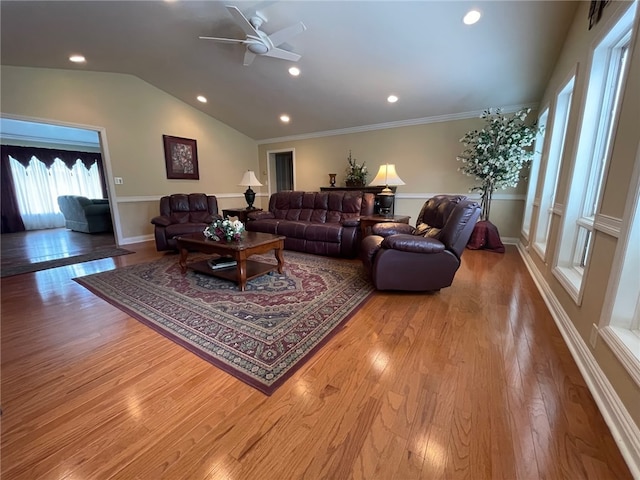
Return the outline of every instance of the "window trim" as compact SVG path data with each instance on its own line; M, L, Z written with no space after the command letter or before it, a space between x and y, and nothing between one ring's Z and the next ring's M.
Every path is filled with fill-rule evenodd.
M546 134L547 127L550 123L549 119L551 110L550 105L547 103L542 109L537 121L537 124L540 129L537 135L534 145L534 152L529 172L529 180L525 199L525 203L521 228L521 234L530 244L532 241L533 219L534 207L539 206L539 198L536 196L542 161L548 154L548 135ZM543 140L539 146L538 143L539 139Z
M547 124L551 131L545 138L546 150L543 150L544 176L540 194L537 198L538 208L531 242L533 249L543 262L547 262L547 258L552 223L556 205L558 187L566 146L566 139L569 121L571 114L578 68L577 63L565 77L554 97L552 108L550 112L551 117ZM554 160L551 167L556 168L551 181L549 177L550 160ZM562 118L558 117L559 106L567 105L565 109L561 110ZM540 240L541 235L540 228L545 228L544 241ZM557 135L561 136L557 145L553 142L557 139ZM542 227L543 214L547 216ZM563 120L561 126L557 121ZM549 181L554 184L549 186Z
M566 194L565 213L560 222L560 229L556 242L552 273L577 305L581 305L584 292L585 279L588 275L591 255L587 255L584 268L576 266L574 262L580 229L578 222L583 216L588 193L590 188L589 182L593 175L594 161L599 134L601 114L606 105L604 99L607 94L607 86L612 77L612 71L610 67L615 50L619 50L638 33L634 31L635 1L610 20L610 24L594 42L589 55L588 77L581 97L578 124L571 159L568 190ZM599 182L605 184L619 120L619 115L628 79L631 61L626 61L619 73L619 90L622 94L612 97L615 104L614 112L609 127L612 137L605 145L606 150L602 154L603 164ZM578 165L578 158L591 158L589 165ZM599 211L602 199L596 199L596 216ZM585 218L584 224L590 224ZM592 225L592 233L596 232Z
M598 326L600 335L636 383L640 387L640 337L637 332L640 325L630 325L628 329L616 323L615 308L617 299L623 278L625 262L629 249L635 247L632 241L633 227L640 230L640 140L636 150L635 164L625 204L620 233L617 244ZM636 323L639 318L635 318Z

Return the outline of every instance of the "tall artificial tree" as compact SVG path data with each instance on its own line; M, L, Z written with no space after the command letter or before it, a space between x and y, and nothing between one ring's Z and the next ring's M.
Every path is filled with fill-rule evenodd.
M537 125L526 125L525 120L531 109L522 109L510 115L503 114L501 109L490 109L484 111L480 118L485 119L485 127L480 130L469 131L460 141L466 148L456 159L463 163L459 170L465 174L472 177L478 182L470 191L481 193L482 220L489 221L492 198L494 191L510 187L516 187L521 177L520 172L523 167L529 164L533 155L532 145L538 132Z

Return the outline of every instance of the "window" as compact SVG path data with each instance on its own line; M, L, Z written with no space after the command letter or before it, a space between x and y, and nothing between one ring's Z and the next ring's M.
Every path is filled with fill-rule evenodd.
M555 100L555 109L551 129L551 134L548 152L544 179L538 212L534 243L534 249L545 261L548 240L550 229L560 168L564 147L575 81L575 73L562 87Z
M18 206L26 230L42 229L63 227L65 223L64 217L60 211L57 202L57 197L61 195L80 195L92 198L102 198L102 186L97 161L88 170L81 160L77 160L70 170L59 158L54 161L49 168L36 157L32 157L26 168L14 158L10 156L11 171L15 187Z
M629 8L594 49L588 83L583 117L579 132L578 143L567 203L565 207L557 259L554 273L578 305L581 301L582 282L592 249L595 219L599 203L608 159L610 155L615 123L619 109L624 82L635 8Z
M625 366L638 385L640 385L640 281L638 275L640 271L640 206L640 143L636 155L635 169L625 212L623 218L621 233L616 252L613 267L600 323L600 333L614 353Z
M544 143L546 127L549 111L547 106L539 117L537 122L539 129L534 145L534 152L530 168L529 179L523 219L522 231L525 237L529 237L535 195Z

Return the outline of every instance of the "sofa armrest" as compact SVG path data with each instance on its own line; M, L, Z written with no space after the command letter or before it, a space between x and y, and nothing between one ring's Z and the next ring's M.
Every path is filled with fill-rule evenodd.
M415 228L408 224L402 223L397 223L390 222L386 223L379 223L372 226L372 233L383 237L387 237L393 235L402 234L411 235L415 232Z
M439 253L445 250L444 244L438 240L430 237L425 237L403 234L399 234L397 235L392 235L384 239L381 246L384 248L388 248L402 251L418 253Z
M250 220L258 220L271 219L275 218L275 216L272 212L268 211L254 211L247 214L247 218Z
M110 203L108 199L91 199L92 204L97 205L101 205Z
M354 217L356 218L350 218L346 219L341 222L341 225L345 227L359 227L360 223L360 218L358 217Z
M168 226L172 224L170 217L162 215L161 216L157 216L153 218L152 217L151 223L158 226L164 227Z

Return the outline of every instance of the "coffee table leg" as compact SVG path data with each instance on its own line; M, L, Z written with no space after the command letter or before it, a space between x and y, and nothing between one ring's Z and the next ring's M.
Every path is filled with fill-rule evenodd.
M247 282L246 259L238 259L237 269L238 277L238 283L241 291L245 291L246 284Z
M275 250L274 248L275 258L277 259L278 269L277 267L278 273L282 274L283 272L284 259L283 254L283 250L280 248L276 248Z
M180 248L180 254L179 263L181 270L182 275L186 274L187 268L187 262L186 262L188 254L188 249L184 248Z

